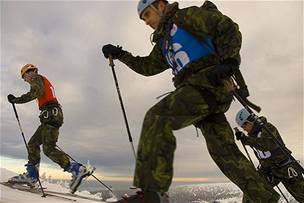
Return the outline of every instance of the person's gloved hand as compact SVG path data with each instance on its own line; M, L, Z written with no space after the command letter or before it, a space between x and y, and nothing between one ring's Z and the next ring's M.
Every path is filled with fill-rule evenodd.
M111 44L107 44L102 47L102 51L105 57L105 58L109 58L109 54L110 56L111 54L113 59L118 59L125 54L126 51L122 50L122 47L118 45L116 46L115 46Z
M235 132L236 139L242 141L246 138L246 136L243 132L239 131Z
M233 68L238 68L239 64L236 59L230 58L221 62L221 64L217 65L209 70L207 74L208 78L212 84L221 84L221 81L229 78L233 73Z
M222 80L229 78L232 74L232 69L234 65L232 64L221 64L217 65L208 71L208 76L209 80L210 80L216 83L220 82Z
M7 96L8 101L13 104L16 97L14 95L10 94Z
M250 95L248 90L247 85L246 87L240 88L237 90L237 92L242 98L246 98Z

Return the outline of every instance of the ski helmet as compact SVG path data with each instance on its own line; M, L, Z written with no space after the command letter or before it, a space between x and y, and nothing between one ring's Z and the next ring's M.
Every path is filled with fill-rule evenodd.
M141 19L142 19L141 16L142 12L148 7L152 4L158 0L140 0L137 7L138 14Z
M236 118L236 120L235 118L237 124L240 126L241 126L246 122L250 120L248 119L252 116L251 115L245 108L243 109L242 109L237 113Z
M35 65L31 64L28 64L24 65L21 69L21 75L22 79L24 75L27 71L31 70L34 70L36 73L38 70L38 69Z

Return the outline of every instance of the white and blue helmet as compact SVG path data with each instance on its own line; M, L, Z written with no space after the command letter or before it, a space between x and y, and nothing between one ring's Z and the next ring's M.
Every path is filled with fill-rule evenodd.
M241 109L237 114L235 119L237 124L240 126L241 126L246 122L248 122L251 116L251 114L244 108L245 109Z
M152 4L158 0L140 0L137 7L137 11L140 18L141 18L141 15L144 10Z

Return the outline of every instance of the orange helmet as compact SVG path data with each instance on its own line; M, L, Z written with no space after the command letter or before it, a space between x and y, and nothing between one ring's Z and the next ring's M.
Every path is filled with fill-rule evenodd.
M34 70L36 73L38 70L38 69L35 65L31 64L28 64L24 65L21 69L21 75L22 79L24 75L27 71L31 70Z

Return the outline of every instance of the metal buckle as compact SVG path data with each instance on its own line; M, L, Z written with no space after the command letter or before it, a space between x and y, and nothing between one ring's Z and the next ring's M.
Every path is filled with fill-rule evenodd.
M43 110L42 112L41 110L40 116L46 119L48 118L48 111L47 110Z
M48 111L44 111L43 114L43 118L47 119L49 116L48 115Z
M52 114L55 116L59 115L58 114L58 108L56 107L55 106L52 110Z
M288 167L288 174L289 178L297 177L298 175L298 174L294 168L292 167Z

